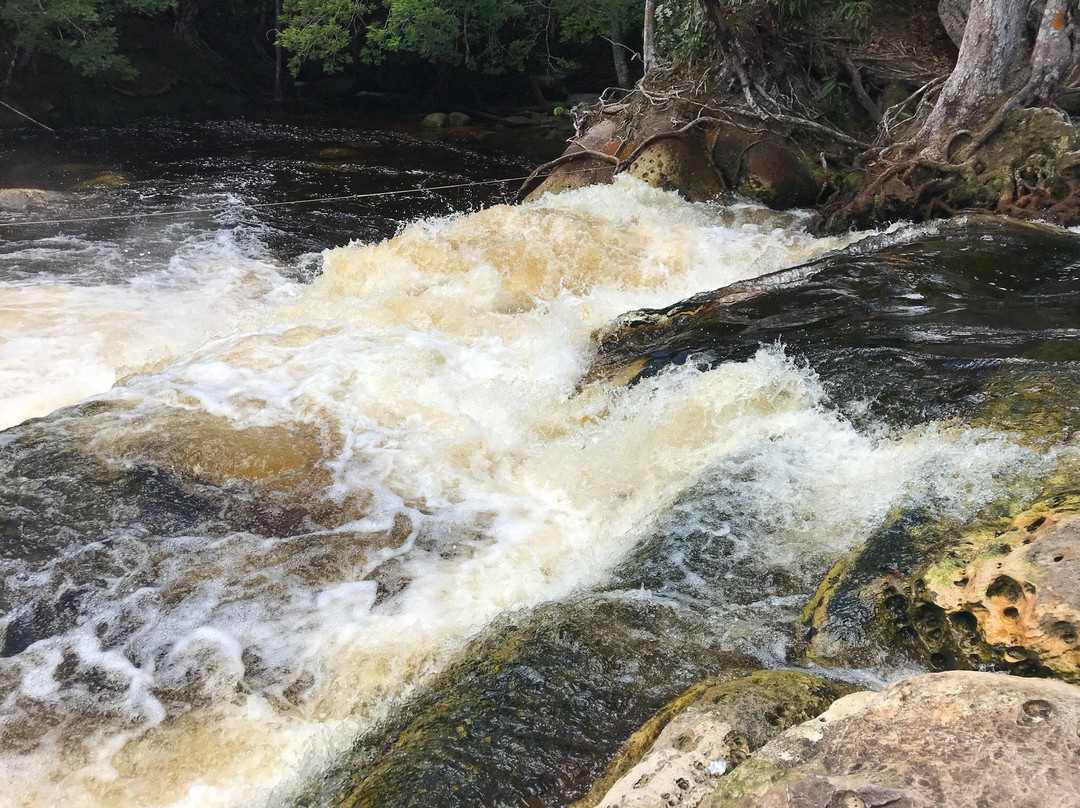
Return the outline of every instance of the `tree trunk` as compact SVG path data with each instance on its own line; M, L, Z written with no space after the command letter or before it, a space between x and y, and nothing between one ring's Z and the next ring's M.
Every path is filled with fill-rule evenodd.
M924 145L929 155L939 157L948 144L951 134L961 129L967 129L986 120L990 109L999 104L1015 73L1015 66L1024 41L1027 0L972 0L956 65L944 86L937 102L915 139L917 143Z
M1066 0L1048 0L1045 7L1031 58L1031 76L1025 88L1029 96L1019 100L1024 105L1035 101L1048 104L1056 94L1060 81L1071 65L1073 57L1072 26L1068 18L1070 3Z
M645 4L643 36L643 54L644 70L646 75L657 66L658 58L655 39L655 22L656 0L646 0Z
M623 40L623 29L616 9L612 8L610 13L611 31L611 43L613 60L618 86L623 89L630 89L632 84L626 46Z
M283 51L282 47L277 40L277 33L275 33L274 46L274 55L275 69L273 93L273 98L275 102L280 102L284 100L283 67ZM275 31L280 33L281 27L281 22L282 4L281 0L275 0Z

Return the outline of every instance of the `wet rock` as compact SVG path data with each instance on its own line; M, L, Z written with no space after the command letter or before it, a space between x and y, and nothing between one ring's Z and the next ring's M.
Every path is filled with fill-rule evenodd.
M894 683L879 693L856 693L837 700L822 716L793 728L774 739L720 781L719 786L699 804L713 808L887 808L945 806L952 808L1063 808L1075 806L1080 787L1080 689L1066 683L973 672L952 672L924 675Z
M812 205L816 200L822 183L816 181L807 166L806 161L796 147L773 136L763 136L733 127L714 131L710 136L712 159L726 178L730 187L743 195L757 200L775 209L783 209Z
M315 791L297 802L304 806L331 805L337 808L402 808L406 806L565 805L586 792L618 747L654 713L707 671L726 671L714 681L743 676L760 664L746 655L723 650L710 639L695 647L702 628L681 622L688 618L653 600L591 595L564 602L547 603L527 613L507 616L486 629L442 673L382 726L360 738L343 763L344 779L324 778Z
M693 139L665 137L649 144L643 148L626 170L630 174L657 188L677 192L690 201L706 201L714 198L725 190L702 145Z
M332 161L346 161L355 160L364 156L364 150L354 146L329 146L319 150L318 157L323 160Z
M839 563L826 579L806 611L809 656L821 660L866 661L875 643L897 643L915 652L937 669L977 669L990 667L1022 674L1049 674L1080 683L1080 533L1080 477L1074 468L1063 466L1040 497L1026 508L1022 501L994 503L968 525L916 513L898 514L861 549Z
M432 113L425 116L421 122L421 127L429 129L438 129L447 126L448 116L446 113Z
M473 122L470 116L464 113L455 111L448 114L446 122L448 126L455 127L461 127L468 126Z
M132 178L128 175L121 172L113 171L105 171L91 177L72 186L74 190L83 190L95 188L100 188L113 189L125 186L132 182Z
M982 424L998 429L1008 422L1031 432L1037 426L1051 442L1080 427L1080 410L1070 398L1080 380L1080 334L1075 329L1075 307L1080 301L1074 278L1080 257L1080 240L1075 233L1001 218L970 217L904 236L867 239L846 250L804 265L700 294L663 309L628 312L596 334L597 354L588 378L640 379L689 360L703 367L746 359L764 347L782 342L787 355L809 363L825 384L829 397L859 424L882 419L901 426L955 416L970 418L977 407L996 408L993 420Z
M0 211L9 212L21 212L46 208L51 205L64 202L66 198L63 193L29 188L6 188L0 190Z
M620 808L695 805L714 788L718 778L742 762L776 734L823 711L835 699L852 692L852 687L791 671L764 671L733 681L699 683L668 704L626 742L587 795L570 808Z

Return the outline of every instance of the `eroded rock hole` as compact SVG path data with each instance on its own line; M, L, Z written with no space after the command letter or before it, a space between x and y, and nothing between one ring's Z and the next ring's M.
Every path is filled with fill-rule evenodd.
M973 634L977 631L978 625L978 621L974 614L968 611L959 611L949 615L950 621L958 628L968 633Z
M956 661L954 655L947 649L943 648L929 656L929 662L932 669L940 671L953 670L956 668Z
M1013 603L1019 601L1023 595L1023 591L1020 585L1012 578L1006 575L1001 575L996 578L986 590L986 596L989 598L1001 597Z
M1047 720L1051 716L1053 708L1051 703L1043 699L1034 699L1024 703L1021 708L1024 714L1030 723L1038 722Z
M1068 644L1073 644L1077 642L1078 636L1076 627L1068 621L1060 620L1051 625L1048 631L1053 636Z

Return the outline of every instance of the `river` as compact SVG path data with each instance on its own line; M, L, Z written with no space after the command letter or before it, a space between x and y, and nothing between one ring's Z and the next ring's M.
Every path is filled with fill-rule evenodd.
M34 134L5 135L3 185L86 182L47 214L64 219L207 207L216 214L5 228L0 249L0 758L0 795L13 806L281 806L328 804L407 727L431 733L424 759L401 760L372 774L370 805L560 805L579 794L620 741L655 708L694 680L727 667L790 666L799 610L826 570L899 506L927 502L962 519L1024 475L1045 472L1047 459L999 430L968 426L943 410L896 418L876 409L870 393L842 395L828 374L775 337L722 361L666 360L633 383L593 372L597 333L629 310L667 307L695 294L805 263L862 239L812 237L807 213L778 213L747 202L692 204L631 179L510 207L499 185L447 194L271 208L262 203L517 176L532 167L524 156L400 131L312 122L154 122L135 129L76 129L51 146ZM916 668L885 660L842 675L871 687ZM852 376L892 372L869 362Z

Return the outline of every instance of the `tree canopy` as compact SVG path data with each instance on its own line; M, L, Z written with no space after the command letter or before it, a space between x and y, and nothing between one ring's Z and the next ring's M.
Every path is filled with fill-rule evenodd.
M20 52L26 54L41 52L56 56L86 76L109 71L130 77L134 72L128 59L118 51L115 21L120 14L154 14L176 6L176 0L6 0L0 6L0 32L6 35L11 64L15 63Z
M307 61L319 62L328 71L339 70L356 57L376 64L392 53L409 54L431 63L493 73L524 69L530 59L538 58L554 62L567 58L561 52L567 43L584 43L611 33L613 20L625 26L640 25L645 0L285 0L283 26L277 41L291 53L290 66L294 73Z

